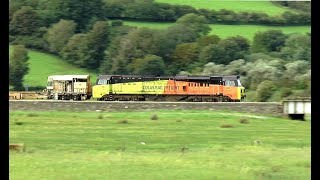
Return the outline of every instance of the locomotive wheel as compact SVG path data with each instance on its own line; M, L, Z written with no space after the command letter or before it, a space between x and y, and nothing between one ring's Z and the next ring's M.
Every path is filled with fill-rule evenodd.
M83 101L87 99L86 95L82 96L79 98Z

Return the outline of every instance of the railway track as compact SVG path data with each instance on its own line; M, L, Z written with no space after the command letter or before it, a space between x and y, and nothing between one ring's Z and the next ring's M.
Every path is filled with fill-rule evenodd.
M64 100L51 100L35 99L37 100L31 99L11 99L8 101L23 102L66 102L85 103L143 103L166 103L179 103L183 104L184 103L199 104L203 103L212 104L220 103L221 104L253 104L251 103L258 104L281 104L278 102L180 102L162 101L104 101L90 100L82 101Z
M225 111L242 112L260 114L281 114L283 108L280 102L275 102L164 102L142 101L78 101L46 100L9 100L9 110L12 111L74 111L78 112L87 111L149 111L155 111L163 109L168 110L200 110Z

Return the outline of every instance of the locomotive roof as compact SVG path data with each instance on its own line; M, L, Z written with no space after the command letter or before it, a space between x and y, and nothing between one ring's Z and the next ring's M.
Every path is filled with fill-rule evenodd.
M220 76L191 76L187 75L179 76L181 75L175 76L167 76L149 75L100 75L99 74L98 79L108 79L108 80L112 78L127 79L150 79L171 79L188 80L186 79L195 80L204 80L217 79L232 80L236 80L240 78L240 76L238 75Z
M50 79L55 80L73 80L75 78L81 79L85 79L89 78L90 75L51 75L53 76L48 76L48 80L50 77Z

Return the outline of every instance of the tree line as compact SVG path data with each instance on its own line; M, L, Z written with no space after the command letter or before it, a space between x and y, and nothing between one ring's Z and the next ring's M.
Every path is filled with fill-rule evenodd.
M209 23L217 23L240 24L256 24L279 25L305 25L311 23L311 17L310 8L308 12L304 9L298 13L294 13L287 11L281 14L282 15L270 16L266 13L252 12L235 12L231 10L221 9L222 10L197 9L187 5L173 5L165 3L158 3L153 0L145 0L141 1L133 0L105 0L106 16L112 18L120 18L140 20L163 21L175 21L181 17L187 14L192 13L200 15L206 17ZM305 7L311 7L311 4L303 2L298 5ZM289 7L295 8L298 6L290 6Z
M311 25L311 3L303 1L299 2L273 2L297 10L296 12L287 11L279 15L271 16L265 13L259 12L236 12L224 9L219 10L197 9L187 5L176 5L154 2L154 0L84 0L80 1L74 0L9 0L9 21L11 21L15 12L23 6L32 6L38 15L42 25L46 27L51 24L57 22L61 19L73 19L77 24L77 32L80 31L88 30L95 21L107 18L112 19L127 19L143 21L168 21L173 22L185 15L191 13L204 16L208 21L208 23L248 24L281 25Z

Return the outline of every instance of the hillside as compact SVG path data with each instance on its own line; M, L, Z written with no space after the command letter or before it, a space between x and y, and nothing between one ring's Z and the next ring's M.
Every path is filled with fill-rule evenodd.
M222 38L225 38L229 36L234 36L239 35L249 39L250 40L252 40L256 32L260 31L264 31L272 29L281 30L284 32L282 33L288 34L297 32L298 33L302 33L311 32L311 26L274 26L252 25L227 25L217 24L214 24L210 25L211 30L210 34L215 34ZM135 21L124 21L125 26L126 25L140 27L146 27L150 28L163 29L168 27L174 23L151 22Z
M28 85L31 87L44 87L46 86L47 78L49 75L56 75L77 74L89 74L92 76L92 80L94 83L97 75L97 74L93 72L87 71L89 70L79 68L69 64L63 61L63 60L56 56L41 52L32 50L28 50L28 54L30 59L28 60L29 64L30 71L29 72L24 78L24 85ZM13 51L13 47L9 45L9 55Z
M219 10L224 9L231 10L237 12L245 12L243 11L252 12L263 12L269 15L278 15L286 11L295 12L295 11L289 8L278 6L269 1L236 1L214 0L200 0L202 1L196 0L154 0L157 2L173 4L180 5L188 5L198 9L200 8L207 9Z

